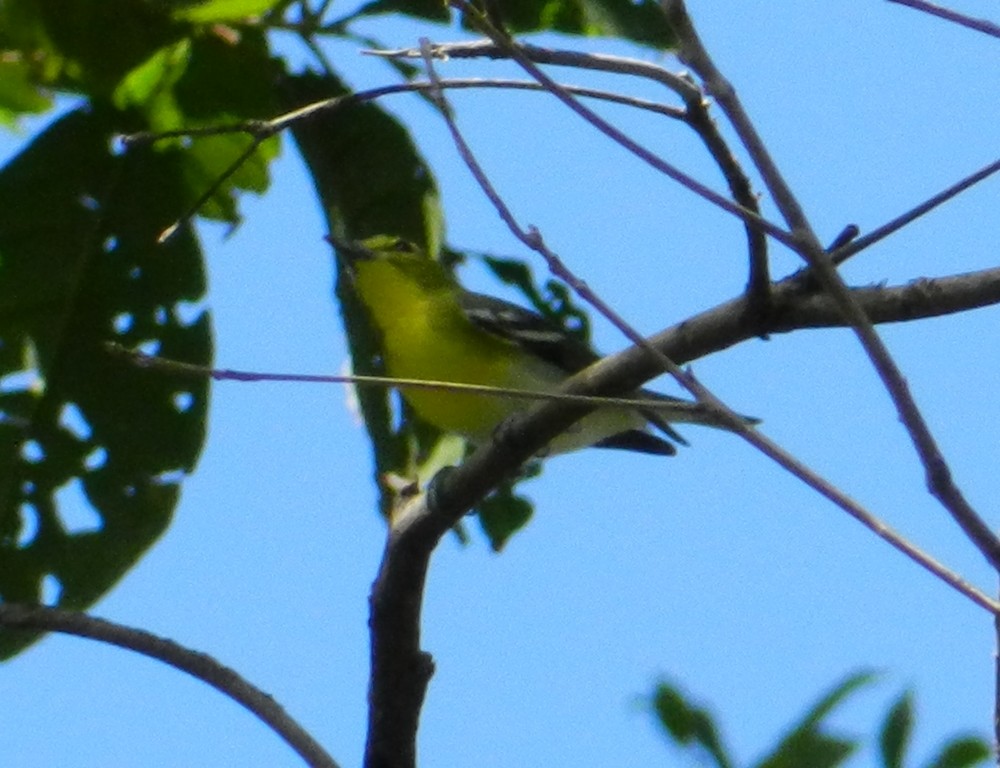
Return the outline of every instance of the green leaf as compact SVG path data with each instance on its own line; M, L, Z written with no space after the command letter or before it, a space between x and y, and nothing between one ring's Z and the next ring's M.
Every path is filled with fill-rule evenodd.
M450 13L444 0L373 0L352 13L352 17L397 13L403 14L436 22L447 23L450 18Z
M547 280L544 293L539 289L529 266L523 260L500 258L484 254L483 261L496 277L506 284L517 288L524 296L534 310L571 335L576 336L581 342L590 345L590 322L586 311L575 304L571 291L565 284L555 280Z
M641 0L637 3L630 0L584 0L580 3L583 7L587 35L626 39L658 50L670 50L676 47L677 39L667 22L658 0Z
M187 37L160 49L125 75L112 94L112 100L116 107L123 109L132 106L144 106L159 93L172 89L184 73L190 58L191 42Z
M975 737L961 737L948 742L937 757L927 764L927 768L970 768L991 759L992 751L985 740Z
M488 538L492 549L496 552L500 552L512 536L527 525L533 515L534 510L533 505L529 499L515 492L515 482L506 483L479 504L476 510L481 527ZM536 462L528 468L523 477L540 475L540 464Z
M210 0L176 10L172 13L174 18L202 24L219 22L243 20L256 18L266 13L279 4L282 0Z
M0 382L0 600L41 603L45 584L58 593L49 602L68 609L85 609L103 595L136 563L169 525L183 476L193 468L204 440L208 382L140 368L109 354L106 341L145 348L171 358L206 366L212 357L208 315L193 304L204 296L205 280L200 251L191 230L182 229L168 243L158 246L155 238L184 205L178 152L131 151L124 157L109 152L111 135L120 130L120 116L93 105L59 119L0 172ZM37 639L38 633L0 630L0 657L8 658ZM70 517L64 494L69 488L91 505L92 517L83 521Z
M270 58L264 37L251 31L241 36L239 44L234 46L215 36L193 37L190 56L183 76L176 84L173 95L186 127L219 127L272 116L279 109L274 94L274 84L282 71L279 64ZM252 137L242 132L232 132L203 137L194 137L187 144L183 172L193 201L217 182L253 143ZM234 192L239 189L263 193L269 185L269 163L280 152L280 138L275 136L265 140L215 192L198 213L204 217L232 222L238 222L237 204ZM151 122L156 119L156 114L148 116Z
M42 49L31 53L53 58L57 68L49 70L48 75L56 87L82 91L89 96L110 95L126 75L147 60L155 53L186 36L188 27L172 21L168 15L154 4L131 0L6 0L13 6L12 13L20 20L26 45L33 43Z
M142 109L148 116L151 129L155 131L173 130L183 124L183 117L177 105L173 92L174 87L184 74L190 61L191 41L186 38L158 50L124 77L112 93L112 102L120 109L134 107Z
M487 5L491 10L491 17L497 17L511 33L522 33L548 31L591 37L620 38L661 50L673 49L676 45L676 38L669 26L657 0L525 0L495 0Z
M913 721L913 703L911 694L907 692L902 694L886 715L880 735L880 746L884 768L903 768L905 755L912 731Z
M42 113L49 109L52 103L51 97L41 91L31 78L29 67L20 62L0 61L0 123L9 126L15 125L18 117L27 113Z
M489 9L489 16L493 23L500 22L511 33L551 32L590 37L620 38L660 50L668 50L676 47L676 38L669 26L657 0L491 0L484 5ZM351 14L351 18L391 13L398 13L446 24L451 16L443 0L373 0ZM465 23L467 27L475 27L474 23Z
M711 759L718 768L729 768L733 763L726 753L716 726L709 712L689 702L679 689L665 682L659 682L652 698L653 709L661 725L669 737L681 747L698 747Z
M849 677L821 699L779 744L772 754L759 763L759 768L831 768L844 762L858 747L857 740L830 736L822 731L823 719L844 699L859 688L870 683L875 677L870 673L859 673Z

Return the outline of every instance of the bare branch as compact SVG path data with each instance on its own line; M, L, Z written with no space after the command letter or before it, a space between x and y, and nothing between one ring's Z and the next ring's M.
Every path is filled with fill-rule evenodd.
M616 127L579 102L546 74L512 42L508 40L465 0L449 0L450 5L460 9L476 19L482 31L507 53L508 57L520 66L575 113L602 133L649 165L704 199L792 248L795 248L795 239L792 235L754 211L738 205L660 157L632 139Z
M349 94L317 102L278 116L271 120L255 120L234 124L182 129L160 132L140 132L121 137L124 148L175 138L191 138L236 133L247 133L252 139L251 143L209 186L188 209L185 213L159 235L158 242L165 242L181 227L191 221L201 209L232 175L255 153L262 142L271 136L284 130L296 122L307 119L317 113L339 109L349 105L363 103L397 93L430 91L434 86L428 82L413 82L387 86ZM564 86L568 93L630 106L680 120L686 116L683 110L640 99L595 89L572 86ZM496 88L516 90L547 91L545 87L535 82L498 79L465 78L440 81L439 88Z
M893 401L925 469L929 489L993 567L1000 570L1000 539L970 505L952 479L951 472L910 391L907 383L869 319L857 303L814 233L802 209L747 115L733 87L716 67L696 32L682 0L662 0L669 22L680 39L679 55L705 82L706 90L718 101L761 173L768 188L798 242L794 249L811 267L815 276L830 294L855 332Z
M952 22L960 25L995 37L1000 38L1000 26L989 21L968 16L923 0L887 0L890 2L906 6L911 8Z
M685 102L702 98L702 92L689 78L647 61L632 58L562 49L556 49L517 42L515 47L525 56L535 63L639 77L659 83L673 91ZM442 60L479 58L510 60L509 49L490 40L480 41L447 43L433 43L430 49L431 57ZM389 58L423 59L422 49L410 47L401 49L376 49L361 52L367 55Z
M639 77L659 83L674 91L686 105L681 117L697 134L723 174L735 201L743 208L760 216L758 200L747 177L712 119L703 93L689 78L652 63L626 57L549 48L521 43L509 43L532 62L536 63ZM750 268L748 287L758 306L766 306L770 285L767 261L767 243L765 232L748 221L743 221L747 232ZM452 58L477 58L510 59L509 48L490 41L432 44L428 55L445 60ZM365 51L371 55L398 58L419 58L423 55L420 48ZM574 92L562 86L569 94Z
M308 732L289 716L273 698L248 682L235 671L205 654L190 650L173 641L136 629L81 613L42 606L33 606L0 602L0 625L15 628L59 632L95 640L135 652L163 662L194 677L219 691L248 710L285 741L310 766L317 768L338 768L337 764Z
M880 241L966 190L979 183L1000 170L1000 160L996 160L940 192L901 215L841 248L831 257L834 264L839 265L857 253Z
M506 423L491 443L480 448L459 467L437 475L427 494L408 499L395 514L371 600L371 628L373 640L372 682L373 720L370 726L366 766L383 768L415 765L415 738L420 709L433 668L430 658L420 647L420 609L431 553L441 537L494 488L589 409L567 403L547 402ZM649 340L670 359L686 362L771 331L790 330L798 323L811 327L845 324L840 310L829 296L804 290L797 280L787 280L775 287L776 316L781 324L753 326L747 322L748 297L740 297L684 321ZM855 501L756 432L746 439L906 556L987 611L1000 615L1000 605L897 533ZM645 350L634 347L589 368L569 381L563 391L591 395L607 391L631 391L659 372L659 365ZM890 289L858 289L858 300L874 317L883 315L879 308L883 294L893 297L886 303L904 319L915 312L938 313L933 301L939 294L922 283ZM939 286L955 301L964 300L975 306L1000 302L1000 269L974 275L948 278ZM392 755L403 755L407 760L393 761Z

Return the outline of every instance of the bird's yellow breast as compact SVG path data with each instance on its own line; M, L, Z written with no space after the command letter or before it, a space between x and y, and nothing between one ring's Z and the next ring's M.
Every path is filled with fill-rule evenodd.
M415 290L411 281L400 275L389 265L369 264L355 282L382 335L386 371L391 377L541 390L551 389L553 381L540 381L534 365L525 370L524 353L511 343L496 337L473 325L449 296L433 291ZM443 430L460 434L477 443L489 439L496 426L515 411L530 405L529 401L486 395L401 387L403 396L423 420ZM378 293L375 301L366 291ZM557 372L550 374L557 381Z
M366 263L357 272L354 283L382 336L386 373L395 378L483 385L528 391L553 392L566 378L565 372L512 343L473 324L455 300L453 284L419 279L441 274L420 275L420 262L392 263L378 260ZM403 388L403 396L423 420L443 431L457 433L477 444L490 440L496 428L510 416L533 405L533 400L490 394L465 393L436 389ZM626 429L641 427L646 420L629 408L600 408L553 441L548 450L554 453L573 450Z

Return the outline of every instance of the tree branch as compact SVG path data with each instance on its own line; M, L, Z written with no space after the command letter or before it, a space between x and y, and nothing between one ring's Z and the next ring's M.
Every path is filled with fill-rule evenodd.
M280 737L312 768L338 768L337 764L309 733L290 717L273 698L248 682L235 671L205 654L190 650L173 641L149 633L85 614L43 606L32 606L0 602L0 624L8 627L59 632L95 640L129 650L156 659L184 672L211 686L252 713Z
M859 306L815 234L798 201L783 177L744 109L734 88L717 68L701 42L682 0L661 0L669 22L679 38L679 56L704 80L706 91L716 99L754 161L796 241L794 249L810 266L815 277L831 295L857 336L893 402L925 470L928 488L994 569L1000 570L1000 539L970 505L953 480L950 469L911 393L907 382L863 309Z
M462 516L552 439L589 410L576 404L548 401L505 424L491 443L480 448L460 466L438 476L427 493L407 499L396 513L372 594L370 628L373 639L370 702L372 715L366 752L366 768L410 768L415 765L416 726L434 664L420 646L420 609L430 556L438 541ZM739 297L695 316L649 339L658 349L675 361L685 363L766 333L784 332L807 327L842 327L846 324L837 304L829 296L804 289L802 280L790 278L774 286L775 315L754 326L747 323L747 296ZM904 321L950 313L960 304L967 308L1000 303L1000 268L967 275L920 281L895 288L853 288L854 298L870 316L881 322ZM915 562L988 611L1000 615L1000 605L898 535L854 501L755 432L755 441L765 443L766 453ZM579 394L632 391L661 370L645 350L634 347L602 361L573 378L564 389Z
M736 204L760 216L759 203L748 178L712 119L703 92L689 78L652 63L626 57L549 48L517 42L505 47L490 40L454 43L433 43L429 55L445 60L452 58L473 58L512 59L508 47L513 46L530 61L534 63L639 77L661 84L678 94L685 106L679 117L697 134L722 173ZM747 287L758 307L766 307L770 285L767 258L767 240L764 230L749 221L743 220L748 242L750 271ZM427 55L421 47L404 49L366 51L370 54L393 58L419 58ZM562 89L574 95L581 95L563 85Z
M890 2L906 6L911 8L952 22L957 24L995 37L1000 38L1000 26L987 20L974 18L923 0L887 0Z

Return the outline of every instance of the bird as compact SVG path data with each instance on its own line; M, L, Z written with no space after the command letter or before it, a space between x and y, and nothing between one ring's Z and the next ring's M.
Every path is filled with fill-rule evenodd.
M589 344L538 313L495 297L469 291L461 286L450 271L409 240L389 235L378 235L354 242L330 236L326 238L334 245L360 300L381 337L383 360L387 374L393 378L493 386L529 392L554 392L570 377L601 358ZM726 429L728 424L714 412L703 405L643 389L630 395L651 402L648 407L616 405L598 407L550 442L541 455L548 456L590 447L622 449L653 455L675 455L677 444L688 444L671 426L670 422L693 422ZM458 434L474 446L488 442L507 419L531 406L531 399L430 388L401 387L402 396L422 420L445 432ZM650 424L660 431L661 436L649 431ZM743 417L748 424L758 420Z

